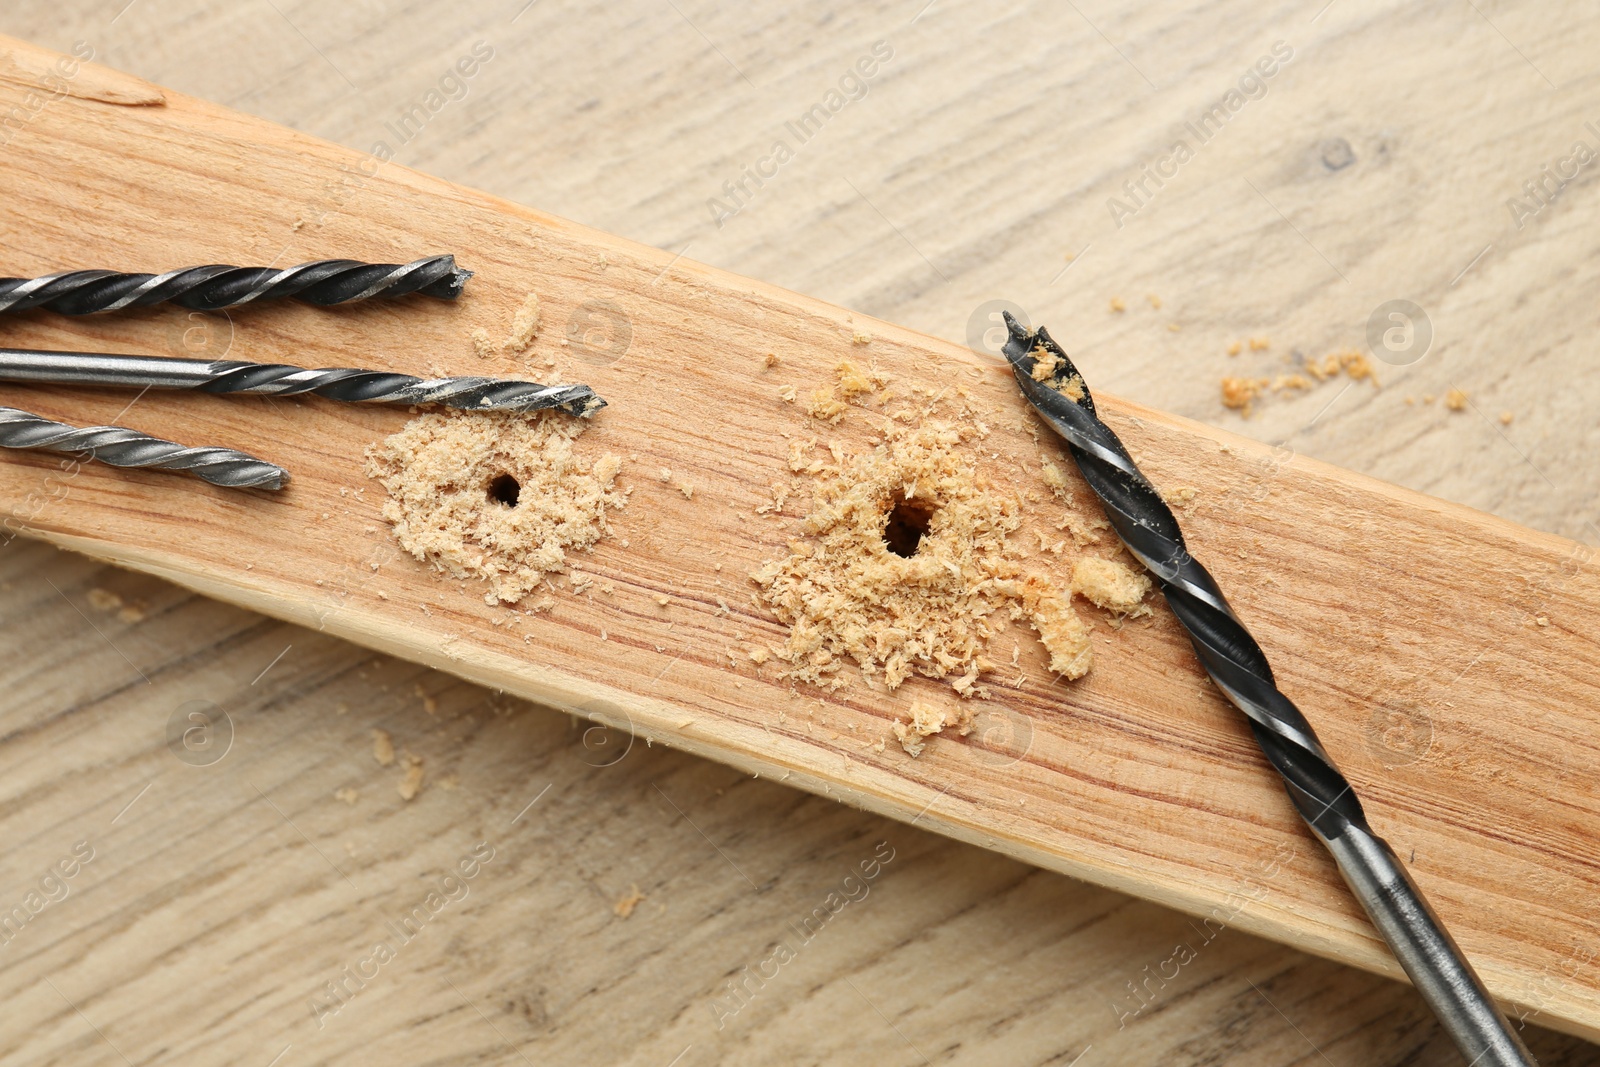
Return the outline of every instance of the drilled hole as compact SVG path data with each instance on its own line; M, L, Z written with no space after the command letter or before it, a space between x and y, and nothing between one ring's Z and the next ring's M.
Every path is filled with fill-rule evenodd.
M927 534L934 510L931 503L918 499L907 499L899 495L889 511L883 534L885 545L891 553L904 558L912 557L917 552L923 537Z
M493 479L490 483L487 491L489 499L507 507L514 507L518 503L520 491L520 485L516 478L508 474L501 474Z

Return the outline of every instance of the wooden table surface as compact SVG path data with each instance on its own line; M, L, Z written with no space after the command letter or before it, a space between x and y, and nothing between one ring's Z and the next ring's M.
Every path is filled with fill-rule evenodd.
M1584 340L1599 309L1593 166L1573 143L1600 151L1595 16L1522 4L1441 5L1396 12L1368 3L1204 6L869 4L836 10L505 2L434 7L122 1L8 7L0 30L65 51L81 40L110 66L365 150L386 141L400 162L694 258L960 341L1002 296L1063 337L1096 387L1595 544L1596 393ZM630 1063L1448 1064L1460 1062L1410 989L1228 930L1178 966L1174 946L1194 939L1188 917L507 699L438 674L23 540L0 550L0 628L9 647L0 712L0 908L30 910L0 950L0 1063ZM1264 397L1250 421L1220 405L1220 378L1285 373L1284 357L1365 346L1373 311L1400 298L1422 307L1432 344L1415 363L1377 365L1382 389L1342 385ZM772 142L835 89L839 111L778 166ZM1544 1063L1600 1063L1600 1050L1527 1021ZM804 941L795 928L873 860L878 877ZM1600 962L1600 901L1594 936L1546 979L1550 991ZM172 740L200 713L215 723L211 756ZM397 792L407 753L424 759L423 790L408 803ZM395 124L433 89L443 98L402 144ZM476 46L493 52L470 81L441 81ZM1274 73L1225 96L1278 41ZM375 729L402 752L389 767L374 760ZM1222 102L1204 144L1187 127ZM851 73L881 40L870 80ZM9 213L0 240L29 222Z

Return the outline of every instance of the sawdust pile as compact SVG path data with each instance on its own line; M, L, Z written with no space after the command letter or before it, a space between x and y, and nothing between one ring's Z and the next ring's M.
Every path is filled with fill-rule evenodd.
M588 548L607 532L606 509L625 506L627 493L614 485L622 460L608 452L591 464L574 453L573 442L586 428L583 422L560 415L454 412L421 415L367 452L367 473L382 483L390 497L382 510L400 544L417 558L458 579L475 578L490 585L484 601L514 603L531 593L547 573L567 570L567 551Z
M1016 618L1015 582L1020 570L1006 540L1020 524L1018 501L991 490L977 478L959 446L976 431L944 421L913 428L890 426L889 439L871 452L849 459L839 452L836 466L820 466L813 510L802 529L812 539L790 542L788 557L768 564L753 574L765 601L792 630L779 656L790 664L789 677L835 688L846 683L837 674L848 658L893 689L914 671L933 677L961 676L956 688L969 689L980 673L979 659L998 620ZM910 556L896 555L885 541L885 525L896 514L923 530Z
M968 453L983 430L963 422L929 421L913 427L890 422L883 442L867 453L851 457L835 445L832 463L804 461L804 446L791 456L791 466L816 476L813 508L801 528L807 539L790 541L787 557L770 562L752 575L764 601L791 630L785 645L774 653L788 665L783 676L832 689L848 684L839 671L853 660L865 674L895 688L913 673L951 681L961 696L974 695L979 675L993 666L984 656L989 640L1015 620L1027 618L1038 630L1056 671L1072 679L1086 674L1091 662L1088 625L1076 616L1068 591L1055 592L1048 582L1023 576L1022 552L1009 538L1021 525L1019 500L994 488L973 467Z

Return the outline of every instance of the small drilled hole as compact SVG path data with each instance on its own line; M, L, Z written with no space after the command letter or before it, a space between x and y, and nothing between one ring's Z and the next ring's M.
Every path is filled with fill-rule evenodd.
M487 491L489 499L508 507L514 507L518 503L520 491L520 485L516 478L508 474L501 474L493 479L490 483Z
M930 502L899 496L889 511L883 534L883 539L888 550L897 556L909 558L916 554L923 538L928 532L934 509Z

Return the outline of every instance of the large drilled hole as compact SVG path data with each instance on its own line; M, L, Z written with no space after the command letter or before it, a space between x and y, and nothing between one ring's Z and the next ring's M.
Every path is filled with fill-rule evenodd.
M891 553L904 558L912 557L917 551L923 538L928 532L934 510L931 502L915 498L907 499L902 495L897 495L889 511L883 534L885 545Z
M520 485L516 478L509 474L501 474L494 478L490 483L487 491L489 499L508 507L513 507L518 503L520 491Z

